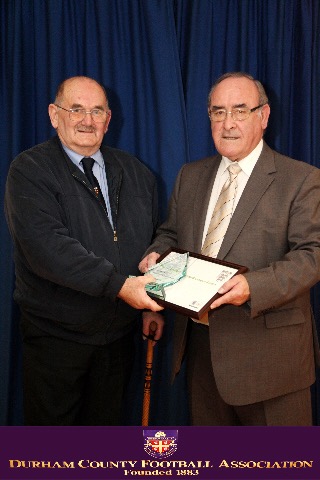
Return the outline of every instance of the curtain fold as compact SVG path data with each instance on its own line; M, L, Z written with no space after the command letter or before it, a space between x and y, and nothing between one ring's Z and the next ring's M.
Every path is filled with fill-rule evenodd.
M320 167L320 110L320 46L320 2L313 0L21 0L0 0L0 49L1 53L0 126L0 180L1 198L0 225L0 270L2 279L0 293L0 425L18 425L22 423L21 362L21 344L19 338L19 312L12 300L14 277L11 242L3 214L3 199L6 175L11 161L21 151L45 140L54 133L50 125L47 110L60 81L74 75L88 75L102 82L107 89L112 113L112 120L105 141L109 145L129 151L146 164L157 175L162 218L166 215L167 202L179 169L184 163L212 154L214 150L206 107L208 92L213 81L225 71L245 70L261 80L266 87L271 102L271 116L266 138L269 145L283 153ZM150 419L154 425L188 424L184 368L173 388L170 383L172 317L169 313L165 336L156 348L153 400ZM145 346L139 337L136 342L138 351L134 376L130 390L130 399L138 411L142 393ZM313 389L314 424L319 424L320 413L319 378ZM320 333L320 308L319 285L312 291L312 301ZM140 416L130 412L127 423L139 425Z

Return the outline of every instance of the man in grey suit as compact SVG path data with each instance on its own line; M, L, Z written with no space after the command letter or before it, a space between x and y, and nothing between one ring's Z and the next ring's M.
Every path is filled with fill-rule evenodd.
M217 247L217 258L246 266L249 272L237 275L225 283L219 291L221 296L212 303L207 322L198 323L179 314L176 318L174 336L174 373L178 373L185 352L187 357L191 419L194 425L312 425L310 386L315 381L315 355L319 352L310 303L309 292L320 276L320 171L310 165L286 157L270 149L262 138L268 123L270 109L264 87L250 75L240 72L232 72L220 77L210 91L208 108L213 139L219 155L184 165L179 173L170 202L168 218L158 230L156 238L138 267L142 272L146 271L167 248L176 247L195 252L203 252L217 200L228 176L228 166L238 164L241 168L237 178L237 188L232 203L230 222L222 238L210 239L209 244Z

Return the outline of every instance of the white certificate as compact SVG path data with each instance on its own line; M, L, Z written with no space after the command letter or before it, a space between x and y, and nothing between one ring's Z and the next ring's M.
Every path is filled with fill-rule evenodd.
M224 283L238 273L242 273L246 271L246 267L218 260L191 252L187 252L189 253L185 275L177 282L164 288L164 298L157 298L160 296L149 293L157 302L166 307L171 308L192 317L200 318L207 312L212 301L219 295L218 291ZM167 262L170 258L171 252L186 253L186 251L175 249L167 252L161 257L163 262Z

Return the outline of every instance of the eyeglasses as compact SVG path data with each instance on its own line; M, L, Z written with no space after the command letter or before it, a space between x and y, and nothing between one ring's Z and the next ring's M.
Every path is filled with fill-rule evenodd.
M250 115L253 112L267 104L268 103L265 103L251 109L247 107L243 107L233 108L230 112L225 109L210 110L209 113L209 117L212 122L221 122L226 120L228 114L230 114L233 120L236 121L242 121L247 119Z
M106 119L109 112L97 108L87 111L82 108L67 109L59 105L55 104L53 104L57 107L64 110L69 113L69 117L71 121L76 121L80 122L81 121L85 118L86 114L90 114L93 120L98 123L100 122L104 122Z

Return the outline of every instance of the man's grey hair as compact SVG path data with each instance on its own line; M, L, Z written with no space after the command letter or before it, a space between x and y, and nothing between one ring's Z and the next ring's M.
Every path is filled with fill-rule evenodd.
M208 108L210 108L212 94L217 86L224 80L228 78L246 78L252 81L253 81L257 88L259 96L259 105L263 105L264 104L269 103L269 101L267 95L263 86L260 81L257 80L249 74L248 73L239 71L240 72L230 72L226 73L218 78L211 88L208 97Z
M61 101L62 101L66 84L74 80L79 79L86 79L90 80L94 82L101 87L105 96L107 110L109 110L109 106L107 94L105 87L98 81L90 77L84 76L75 76L66 79L61 82L58 87L56 92L55 99L54 103L58 103L59 105Z

